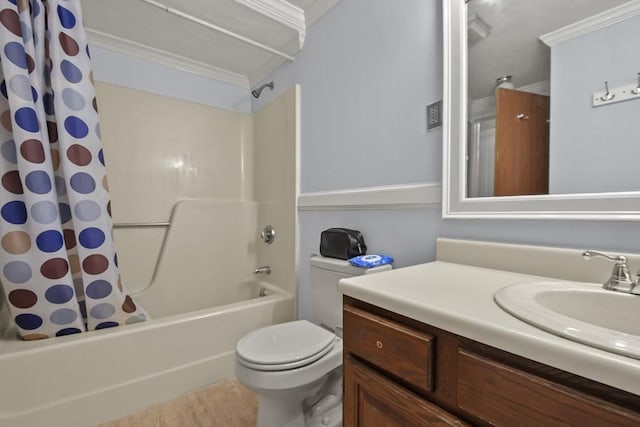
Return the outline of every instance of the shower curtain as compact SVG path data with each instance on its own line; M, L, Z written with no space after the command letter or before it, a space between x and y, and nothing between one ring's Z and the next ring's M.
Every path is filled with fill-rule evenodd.
M0 279L12 317L23 339L31 340L111 327L146 320L147 314L125 291L120 279L112 236L111 212L92 72L86 34L83 27L79 0L0 0L0 176Z

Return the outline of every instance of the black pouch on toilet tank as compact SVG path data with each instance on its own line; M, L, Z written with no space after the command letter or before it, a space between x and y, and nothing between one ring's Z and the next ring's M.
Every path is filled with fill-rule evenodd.
M346 260L356 256L365 255L367 249L361 231L344 228L331 228L321 232L320 250L321 256L336 258Z

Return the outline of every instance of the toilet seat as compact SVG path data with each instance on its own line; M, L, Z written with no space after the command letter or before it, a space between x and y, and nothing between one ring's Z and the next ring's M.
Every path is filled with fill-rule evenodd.
M249 368L258 370L273 371L294 369L312 363L321 358L333 349L337 337L330 332L306 320L300 320L270 326L254 331L242 338L236 345L237 358L239 363Z
M310 364L316 361L324 356L332 350L334 346L334 343L332 343L320 352L308 358L293 362L286 363L280 364L256 364L245 360L241 358L238 358L238 362L243 365L249 368L257 370L266 371L278 371L289 370L305 366Z

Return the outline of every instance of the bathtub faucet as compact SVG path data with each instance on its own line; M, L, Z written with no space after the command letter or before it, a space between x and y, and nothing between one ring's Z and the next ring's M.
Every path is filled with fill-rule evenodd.
M262 266L260 267L259 267L254 270L254 274L264 274L268 275L271 274L271 267L269 266Z

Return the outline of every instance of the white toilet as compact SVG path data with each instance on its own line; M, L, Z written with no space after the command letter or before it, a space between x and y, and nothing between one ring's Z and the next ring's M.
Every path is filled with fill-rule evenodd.
M357 268L342 260L315 256L310 259L311 283L314 314L319 326L306 320L300 320L265 327L252 332L240 339L236 346L235 374L238 380L259 395L257 427L337 427L342 425L342 341L340 337L342 325L342 294L337 290L338 281L342 278L392 269L390 264L370 269Z

